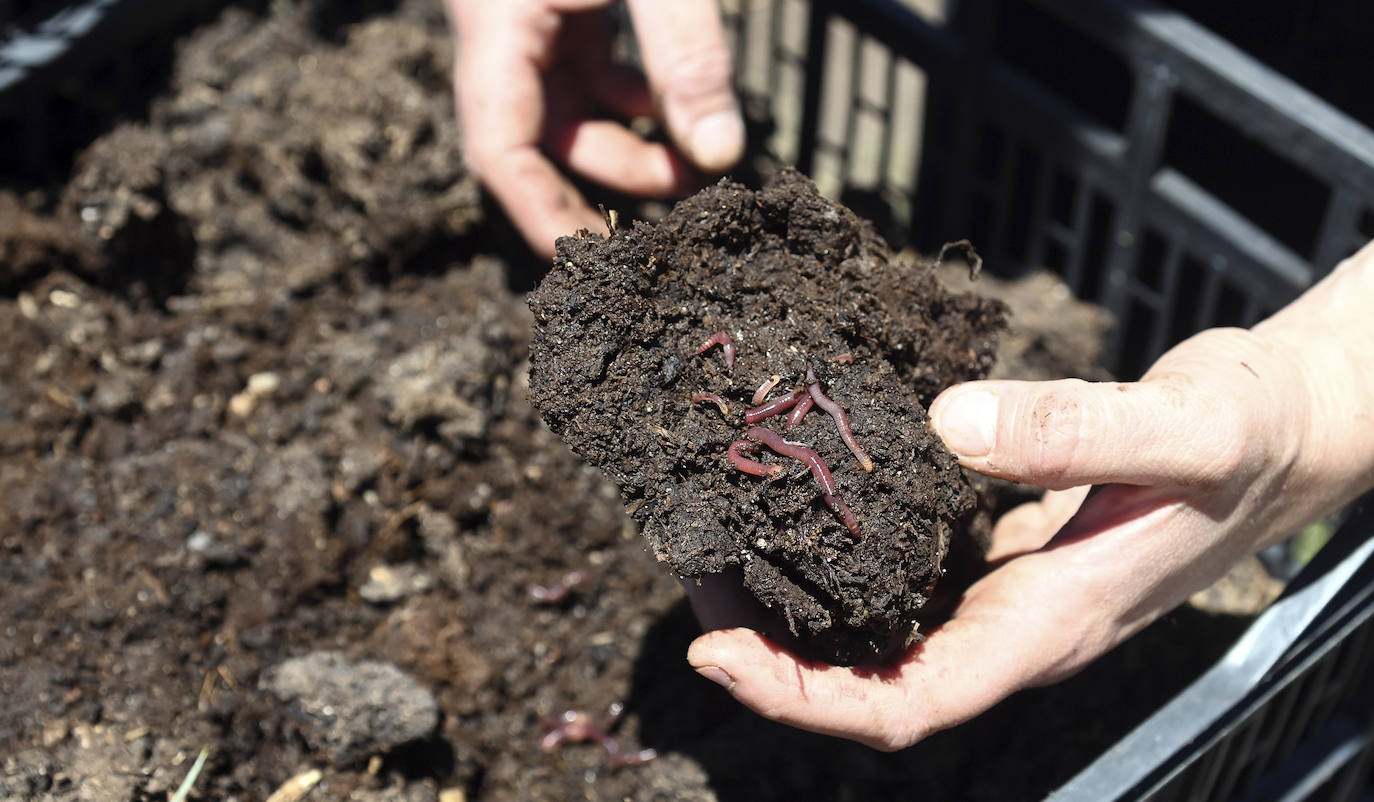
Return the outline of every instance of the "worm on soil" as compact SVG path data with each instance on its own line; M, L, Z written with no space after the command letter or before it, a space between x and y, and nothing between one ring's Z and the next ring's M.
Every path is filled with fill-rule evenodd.
M706 339L696 350L695 354L701 354L716 345L720 345L724 356L724 360L727 368L732 368L736 354L736 347L728 333L722 332L716 332Z
M860 527L852 511L838 495L836 486L826 465L820 456L813 450L802 445L784 440L780 435L765 427L753 426L746 431L747 437L766 446L780 455L792 457L806 464L808 468L822 489L822 499L827 506L838 515L848 531L855 538L861 537Z
M560 603L572 593L583 588L590 583L593 577L589 571L583 570L575 570L567 573L557 582L547 586L535 584L530 585L528 589L529 596L532 601L541 604L555 605Z
M799 424L814 405L814 400L809 394L800 399L792 410L786 423L785 428L789 430Z
M874 465L873 461L857 442L850 427L846 413L841 406L826 396L823 392L813 370L808 369L806 377L809 384L807 389L811 397L819 407L831 415L834 420L843 441L854 455L865 472L872 472Z
M752 404L756 406L760 405L766 400L768 392L781 381L781 376L776 373L764 381L755 392L752 398Z
M692 403L696 404L704 402L710 402L716 405L722 415L728 416L730 411L727 403L720 395L713 393L699 392L694 394L691 398Z
M567 710L557 716L545 720L542 724L544 733L540 741L541 751L551 752L563 743L597 742L606 752L613 767L641 765L654 759L658 755L654 749L645 749L634 751L626 751L615 737L611 736L590 712L574 710ZM611 708L611 723L615 721L624 709L618 703Z
M779 397L763 405L747 410L744 414L744 423L752 425L779 414L795 406L801 399L805 397L807 392L805 388L798 388L788 395Z
M742 453L746 450L757 451L757 445L747 440L741 440L733 441L727 450L727 459L741 472L757 476L775 477L785 473L785 468L780 465L769 465L747 457Z

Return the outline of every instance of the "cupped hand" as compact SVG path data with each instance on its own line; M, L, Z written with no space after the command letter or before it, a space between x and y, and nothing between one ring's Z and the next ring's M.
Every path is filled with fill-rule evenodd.
M981 381L952 387L935 400L930 411L932 424L964 466L983 473L1049 488L1042 501L1015 509L997 524L989 557L996 567L965 592L950 619L888 666L847 668L803 661L756 631L738 627L709 632L692 643L687 659L701 674L727 687L736 699L769 718L814 731L845 737L885 750L900 749L983 712L1019 689L1052 683L1069 676L1217 578L1241 557L1280 538L1349 497L1353 483L1328 481L1346 446L1329 432L1301 353L1286 340L1241 330L1211 330L1186 341L1164 356L1139 383Z
M457 37L456 87L468 161L535 251L548 257L558 236L601 225L600 219L564 174L560 167L618 191L639 196L674 197L695 190L701 181L696 169L715 174L730 168L744 153L744 126L732 85L731 62L714 0L629 0L628 5L648 78L611 60L611 40L606 10L612 0L446 0ZM623 125L622 120L659 115L678 149L644 140Z

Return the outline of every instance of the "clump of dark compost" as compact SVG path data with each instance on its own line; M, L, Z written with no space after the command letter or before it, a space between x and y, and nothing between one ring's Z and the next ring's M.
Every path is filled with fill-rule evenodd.
M558 240L554 268L529 299L535 318L530 380L532 399L553 431L616 482L657 558L683 578L741 569L746 589L780 617L813 655L840 664L878 661L911 642L918 612L930 597L951 544L973 514L977 497L954 459L927 427L925 408L941 388L987 374L1005 314L1002 303L942 289L929 264L898 262L872 225L818 194L810 180L789 169L758 192L725 180L682 202L657 225L639 223L605 237L585 232ZM841 438L836 421L818 405L789 430L790 411L756 423L815 451L828 466L835 487L828 498L808 465L773 451L742 420L761 385L776 375L781 379L766 395L772 401L813 383L847 413L854 437L875 465L870 473ZM743 473L726 455L743 438L742 455L785 469L762 476ZM717 394L729 412L713 401L692 402L700 394ZM837 498L853 512L857 527L834 505ZM728 366L723 343L721 332L735 348Z

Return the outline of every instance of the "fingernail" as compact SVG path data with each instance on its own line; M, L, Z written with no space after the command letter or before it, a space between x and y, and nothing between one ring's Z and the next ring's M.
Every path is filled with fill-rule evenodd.
M951 451L962 457L981 457L990 453L994 443L998 410L998 398L993 394L983 390L973 390L953 396L945 403L933 425Z
M727 690L732 690L735 683L732 677L722 669L716 666L709 665L696 668L697 673L703 677L719 685Z
M714 172L723 171L733 166L743 154L745 135L743 122L738 111L733 109L714 113L698 121L689 134L689 143L692 158L701 169Z

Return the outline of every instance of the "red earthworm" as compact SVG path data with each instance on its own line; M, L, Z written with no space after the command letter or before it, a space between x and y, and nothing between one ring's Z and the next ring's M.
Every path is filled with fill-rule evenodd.
M724 332L717 332L708 337L697 349L695 353L700 355L715 345L721 346L727 368L732 368L736 353L736 348L729 334Z
M789 430L799 424L814 405L814 400L809 394L800 399L793 409L787 421L785 428Z
M564 743L597 742L606 752L613 767L643 765L658 756L655 749L644 749L627 752L615 737L608 733L606 727L615 722L623 712L623 705L618 704L612 705L608 725L601 725L591 713L570 709L541 723L544 733L540 742L541 749L546 752L552 751Z
M831 415L839 431L841 438L854 455L865 472L871 472L874 468L873 461L857 442L850 427L847 416L843 408L824 394L813 370L808 368L806 379L809 384L807 390L818 406Z
M850 352L845 352L832 358L832 362L844 364L851 363L853 360L853 354Z
M744 422L750 426L761 421L779 414L793 407L805 396L807 391L803 388L798 388L788 395L779 397L763 405L747 410L744 414Z
M785 473L785 468L780 465L769 465L744 456L741 452L746 449L757 451L757 445L747 440L736 440L727 448L727 458L741 472L757 476L775 477Z
M773 431L764 427L755 426L748 429L746 433L747 437L761 443L780 455L792 457L806 464L812 474L822 489L822 499L829 508L840 516L842 522L853 537L861 537L859 525L852 511L837 494L833 478L821 457L813 450L799 444L789 442Z
M548 586L533 584L529 586L528 593L531 600L537 603L553 605L561 603L572 593L589 584L593 578L592 574L585 570L575 570L567 573L557 582Z
M851 509L838 496L828 493L822 493L822 499L831 510L837 514L852 537L857 538L862 537L857 519Z
M729 416L729 407L725 400L719 395L714 393L698 392L691 397L691 402L694 404L705 402L710 402L715 404L724 416Z
M766 399L768 392L782 380L780 375L774 374L762 383L752 396L752 404L757 406L763 403Z

